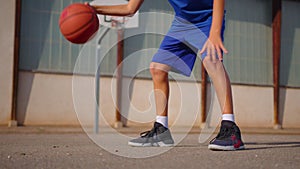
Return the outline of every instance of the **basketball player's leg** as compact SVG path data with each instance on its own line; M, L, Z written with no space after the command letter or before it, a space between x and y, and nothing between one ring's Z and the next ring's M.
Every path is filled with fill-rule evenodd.
M215 89L222 113L222 121L220 131L218 135L214 139L210 141L208 148L214 150L233 150L244 149L244 145L242 141L241 134L239 127L235 124L233 112L233 104L232 97L231 84L227 73L222 62L218 59L214 59L206 56L203 60L203 63L209 75L213 82L213 85Z
M153 62L150 65L150 72L152 76L155 97L156 111L157 116L167 116L168 114L168 108L169 90L169 85L168 72L170 69L171 68L167 65L159 63Z
M153 57L150 66L150 72L152 76L154 91L156 112L157 116L152 129L148 132L144 132L139 138L135 139L129 141L129 145L134 146L170 146L174 144L174 142L169 129L168 122L168 111L169 89L169 85L168 72L172 71L186 75L190 74L196 57L195 53L186 46L183 42L184 32L175 31L171 27L168 33L164 38L161 44L159 49ZM188 59L187 64L185 59Z
M208 74L213 82L213 85L216 91L217 96L221 110L222 114L233 114L233 105L232 96L231 85L230 80L222 62L220 60L216 59L214 60L208 57L204 57L203 63L208 73Z
M168 128L168 111L169 89L169 84L168 73L171 68L168 65L155 62L150 63L150 74L151 72L154 88L154 92L156 108L156 120L152 129L153 130L151 130L140 137L129 141L128 144L132 146L171 146L175 143Z

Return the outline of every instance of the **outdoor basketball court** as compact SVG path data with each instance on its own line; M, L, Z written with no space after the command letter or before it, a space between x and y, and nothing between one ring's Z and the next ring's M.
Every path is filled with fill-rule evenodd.
M243 138L246 145L246 150L229 152L221 151L211 151L207 149L207 143L202 144L198 144L199 132L194 130L181 142L177 146L173 147L168 151L159 155L153 157L138 159L122 157L117 155L121 150L116 148L114 154L106 151L95 144L91 140L80 128L60 128L22 127L14 129L12 128L2 127L0 130L0 168L4 169L17 168L76 168L127 169L155 168L166 169L221 168L241 168L245 169L256 168L280 168L297 169L300 165L300 130L287 130L276 133L272 130L263 129L257 130L242 129L244 133ZM122 129L122 132L134 136L140 129L134 128ZM165 148L135 148L137 151L146 152ZM125 149L132 149L134 148L126 145ZM262 134L264 133L274 133L272 134ZM180 133L174 132L175 135Z
M269 128L241 128L242 136L246 149L238 151L212 151L208 149L208 141L215 137L218 129L213 125L208 129L193 128L195 116L185 117L185 128L174 122L170 128L175 141L174 147L132 147L127 144L129 140L137 137L142 131L149 130L149 126L130 126L122 128L123 124L121 116L141 124L148 122L147 118L154 119L146 115L145 111L135 110L131 107L131 100L124 99L123 90L132 87L125 83L121 84L122 68L118 66L111 77L116 77L111 84L114 106L113 115L115 122L114 126L106 121L104 113L108 113L101 110L101 90L100 82L104 80L100 75L100 64L105 54L102 41L109 31L116 33L116 38L112 46L117 46L118 49L123 49L122 41L127 38L146 33L161 35L166 33L162 30L158 30L154 27L148 27L140 24L138 20L158 18L164 21L169 20L171 15L157 15L157 13L138 13L133 17L115 17L98 15L101 26L97 34L89 45L83 46L72 74L72 96L77 119L81 123L76 127L64 127L60 126L50 127L29 126L25 127L12 127L0 126L0 169L21 168L58 168L87 169L91 168L104 169L177 169L228 168L232 169L239 168L247 169L258 168L279 168L298 169L300 165L300 128L276 130ZM152 50L140 51L123 60L118 53L116 64L134 68L127 70L133 78L139 73L148 68L137 64L139 60L135 57ZM96 0L91 3L102 5L112 5L126 3L128 2L123 0ZM87 64L86 60L93 62L93 68L92 76L84 80L79 75L84 74ZM125 116L119 108L123 106L131 115ZM200 101L195 98L195 106L189 106L198 110ZM124 30L133 28L136 32L130 32L125 35ZM141 32L138 28L142 26L146 29ZM94 46L91 50L87 51L90 46ZM188 91L196 91L190 87ZM136 62L129 63L129 59ZM39 113L44 111L35 111ZM217 115L209 115L214 117Z

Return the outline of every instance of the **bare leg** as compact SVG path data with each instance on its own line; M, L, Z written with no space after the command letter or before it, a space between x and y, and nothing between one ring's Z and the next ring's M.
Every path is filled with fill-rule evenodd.
M168 116L168 110L169 90L169 85L168 72L170 69L170 67L166 65L154 62L153 61L150 65L150 70L152 77L154 86L156 109L156 114L159 116Z
M129 145L134 146L142 147L149 146L171 146L175 143L168 128L168 107L169 91L169 87L168 72L170 69L170 67L166 65L158 63L152 62L150 65L150 71L153 79L156 108L156 120L153 127L150 131L144 132L143 132L139 138L130 140L128 143ZM155 133L156 135L153 134Z
M204 58L203 63L208 73L212 80L215 89L222 113L222 120L219 133L215 138L210 141L208 148L212 150L235 150L244 149L244 143L242 142L241 133L239 127L235 123L233 112L233 106L231 86L229 78L227 73L222 62L218 59L212 55L208 55L208 56Z
M150 65L150 71L152 76L154 87L154 91L156 107L156 120L153 127L150 131L144 132L143 132L139 138L133 139L128 142L129 145L134 146L142 147L149 146L171 146L175 143L168 128L168 107L169 91L169 87L168 72L170 69L170 67L166 65L154 62L153 61Z
M203 60L203 63L209 75L213 82L213 85L215 89L222 113L223 114L233 114L233 106L231 86L229 78L227 73L221 61L217 59L212 60L211 58L207 57Z

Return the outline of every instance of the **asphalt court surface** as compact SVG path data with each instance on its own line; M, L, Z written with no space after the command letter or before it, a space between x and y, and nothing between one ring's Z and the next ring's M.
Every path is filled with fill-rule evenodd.
M177 145L160 154L144 158L132 158L120 156L124 151L129 151L145 152L161 150L165 148L133 148L124 144L123 149L116 148L111 152L107 151L93 142L88 135L78 128L58 129L40 128L36 127L30 128L9 129L3 126L0 130L0 169L11 168L78 168L123 169L171 168L169 169L210 168L241 168L245 169L250 168L279 168L300 169L300 137L299 130L281 131L268 130L264 132L261 130L256 132L250 130L243 132L243 139L246 146L246 150L238 151L211 151L206 148L209 141L199 144L199 133L195 132L191 132ZM138 135L138 131L132 130L126 134L133 137ZM173 132L174 137L181 133Z

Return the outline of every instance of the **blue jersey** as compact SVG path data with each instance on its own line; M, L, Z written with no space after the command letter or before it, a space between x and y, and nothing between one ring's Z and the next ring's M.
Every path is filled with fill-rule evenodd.
M172 6L174 8L175 14L178 18L181 18L189 22L194 24L199 27L204 26L210 25L212 21L213 1L214 0L169 0L169 2Z

